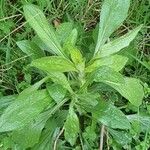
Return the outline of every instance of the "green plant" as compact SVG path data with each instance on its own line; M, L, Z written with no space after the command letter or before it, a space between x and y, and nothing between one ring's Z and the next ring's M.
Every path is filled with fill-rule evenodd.
M115 138L115 142L119 143L121 146L125 146L132 141L130 137L126 140L128 136L131 137L127 131L131 130L132 126L131 125L133 120L136 120L136 116L126 116L120 109L115 106L117 99L114 97L117 92L124 98L122 103L128 101L137 108L141 105L144 94L143 88L139 80L134 78L124 77L120 72L123 68L128 60L127 57L117 54L120 50L128 46L132 40L136 37L142 26L141 25L117 39L110 41L109 37L117 29L118 29L127 16L130 2L130 0L104 0L100 17L99 32L93 37L97 37L97 42L91 41L96 48L90 51L88 56L83 49L81 52L82 45L76 46L79 40L78 37L78 32L71 22L63 23L55 30L47 21L42 11L33 5L24 5L24 14L27 21L37 34L31 41L25 40L17 42L17 44L23 52L30 56L31 64L27 67L32 67L33 69L43 79L24 90L18 95L6 97L4 100L0 101L3 105L0 109L2 114L0 118L0 132L3 132L1 142L4 143L5 149L17 147L21 149L25 149L27 148L43 150L48 149L71 149L97 149L99 146L98 138L99 127L106 128L109 134ZM124 138L123 142L119 141L118 136L122 136ZM104 131L102 129L101 133L101 141L102 141ZM8 137L3 138L5 133ZM104 144L101 142L100 147Z

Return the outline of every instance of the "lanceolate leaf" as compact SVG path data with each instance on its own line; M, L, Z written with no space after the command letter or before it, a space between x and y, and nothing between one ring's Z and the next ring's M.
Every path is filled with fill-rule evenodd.
M17 129L26 125L35 119L39 113L43 111L43 109L47 107L52 101L52 100L46 90L41 90L43 91L36 91L31 94L24 96L26 97L20 97L23 99L16 101L9 106L4 112L0 118L0 132L2 132L9 131Z
M136 106L140 106L142 104L142 100L144 96L144 93L142 85L141 85L139 80L134 78L124 78L125 81L124 84L117 85L109 83L107 84L109 85L115 89L124 97L132 103L132 104Z
M26 148L34 146L37 142L38 144L39 139L41 135L42 130L44 127L46 123L46 122L49 118L48 114L49 113L45 112L41 114L36 118L36 119L24 127L18 129L14 131L13 130L12 137L13 141L15 141L15 143L19 144L22 148L26 149Z
M24 41L19 41L16 43L21 50L32 58L35 59L40 58L45 56L44 51L39 48L34 42L31 42L27 40L22 40Z
M130 128L130 124L126 116L117 108L109 102L104 102L106 101L101 100L99 104L95 107L95 109L93 113L93 117L95 118L103 124L107 126L116 129L114 128L123 129L128 129Z
M65 134L65 139L73 146L75 143L78 136L79 130L79 121L77 116L73 109L74 108L70 108L69 113L67 117L67 120L66 120L64 128L65 128L65 131L64 136Z
M101 47L100 51L99 52L98 57L105 57L110 55L116 53L122 49L128 46L132 40L136 37L137 34L140 30L142 26L142 25L138 27L128 33L121 37L115 40L108 43Z
M53 73L48 73L48 75L54 83L59 84L62 86L64 86L62 87L66 89L71 93L73 93L72 88L71 88L69 83L66 77L63 73L59 72L51 72Z
M25 17L27 21L28 23L29 21L30 26L34 29L42 41L49 47L49 51L55 54L59 55L64 56L63 51L62 53L62 49L56 37L54 30L49 24L46 19L46 18L41 10L34 5L30 4L23 6L24 12Z
M87 72L91 72L95 70L101 66L107 66L113 69L113 70L118 72L119 71L124 68L124 67L126 64L128 60L128 58L121 55L113 55L111 56L110 56L102 58L96 59L91 65L87 66L88 67L84 70Z
M101 48L101 47L106 41L109 37L121 24L124 21L127 16L128 11L130 3L130 0L104 0L104 4L103 2L100 18L100 20L99 31L97 43L95 51L95 55Z
M57 103L58 103L62 101L66 94L66 90L62 85L58 84L50 84L52 85L48 84L47 87L47 89L50 95L55 101Z
M123 84L124 83L124 79L122 75L120 73L116 72L112 69L108 67L104 66L102 66L93 73L93 77L92 77L95 82L100 82L109 83L117 85Z
M60 56L47 56L49 57L45 57L38 59L32 61L31 66L37 67L37 68L47 72L66 72L73 71L77 71L73 63L65 58L64 58Z

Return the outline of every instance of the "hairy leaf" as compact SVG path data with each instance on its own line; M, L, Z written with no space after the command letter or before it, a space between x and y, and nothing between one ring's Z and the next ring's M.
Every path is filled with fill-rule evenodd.
M71 61L67 60L67 59L60 56L49 56L45 57L38 59L32 61L31 66L37 67L37 68L47 72L66 72L73 71L77 71L75 67Z
M92 77L95 82L99 82L110 83L115 85L119 85L123 83L124 83L124 79L122 75L119 73L108 67L104 66L103 66L99 68L93 73Z
M121 129L128 129L130 128L130 124L126 116L117 108L109 102L104 102L106 101L101 100L99 104L96 106L94 111L93 112L93 117L94 117L103 124L109 127L116 129L116 128Z
M42 90L40 91L36 91L31 94L24 96L26 97L20 97L23 99L16 101L9 106L4 112L0 118L0 132L4 132L13 130L17 129L26 125L35 119L40 112L49 105L52 101L49 95L46 90Z
M103 45L107 40L112 33L120 26L125 19L126 19L130 3L130 0L104 0L104 4L103 2L101 13L100 16L100 20L99 31L97 43L96 47L95 52L96 53L100 50Z
M78 136L79 130L79 121L77 116L73 109L74 108L70 108L69 113L67 117L67 120L66 120L64 128L65 128L65 131L64 136L65 134L65 139L73 146L75 143Z
M46 18L43 13L39 8L34 5L30 4L28 4L23 7L24 10L24 14L27 21L30 25L36 32L37 34L44 43L49 47L49 51L55 54L59 55L64 56L62 49L59 43L55 34L55 32L53 28L49 24L46 19Z
M66 91L65 87L64 89L62 85L58 84L53 84L49 85L48 83L47 88L47 89L50 95L55 101L57 103L61 102L65 96L66 92Z
M73 24L70 22L66 22L61 24L57 27L56 32L57 36L59 40L61 43L62 44L65 42L68 37L68 35L69 37L73 27Z
M19 41L16 43L21 50L28 55L31 56L32 59L35 59L40 58L45 56L44 51L39 48L34 42L31 42L27 40L22 40L24 41Z
M44 127L49 117L47 114L47 112L43 112L45 113L40 114L36 119L29 124L24 127L18 129L14 131L13 130L12 137L13 141L15 141L15 143L19 144L22 148L26 148L34 146L37 142L38 144L39 139L41 135L42 130Z
M63 73L59 72L51 72L53 73L48 73L48 75L54 83L59 84L63 86L63 88L67 89L70 93L73 93L72 88L71 88L69 83L66 77Z
M90 65L86 67L85 71L87 72L91 72L95 70L101 66L107 66L113 69L113 70L118 72L119 71L125 66L128 60L128 58L120 55L114 55L110 56L102 58L97 59Z
M140 106L142 104L142 100L144 96L144 93L142 85L141 85L139 80L134 78L127 78L127 77L123 79L125 80L124 84L117 85L109 83L107 84L109 85L115 89L124 97L128 100L131 101L129 102L136 106Z
M109 132L113 137L116 142L121 145L124 146L130 143L131 143L132 139L132 135L131 135L125 131L119 131L111 129L108 129Z
M101 47L101 50L99 52L98 57L105 57L113 54L118 52L122 49L128 46L129 46L130 42L135 38L137 34L140 30L142 26L140 26L136 28L123 36L119 38L108 43Z

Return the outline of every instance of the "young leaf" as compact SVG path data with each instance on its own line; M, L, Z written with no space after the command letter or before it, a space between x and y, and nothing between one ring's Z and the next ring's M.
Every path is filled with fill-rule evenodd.
M71 109L70 107L69 111L69 115L68 113L67 119L64 126L65 130L64 136L65 134L65 139L73 146L75 143L78 136L79 130L79 121L77 116L72 107Z
M95 54L100 50L103 45L107 40L112 33L120 26L122 22L126 19L130 3L130 0L104 0L104 3L103 3L101 12L100 16L100 20L99 31L97 43L95 51Z
M31 66L37 67L37 68L47 72L64 72L77 71L73 63L67 59L60 56L48 56L46 57L45 57L38 59L32 61Z
M104 66L101 67L94 72L92 78L93 76L93 80L96 82L99 82L110 83L115 85L119 85L124 83L124 79L122 75L120 73L116 72L112 69L108 67Z
M39 48L34 42L31 42L27 40L22 40L24 41L20 41L16 42L16 43L21 50L28 55L33 59L35 59L40 58L45 56L44 51Z
M35 119L39 113L43 111L43 109L47 107L52 101L52 100L46 90L42 90L40 91L36 91L31 94L24 96L26 97L20 97L23 99L19 99L13 103L8 107L6 109L0 118L0 132L4 132L13 130L17 129L26 125Z
M101 47L100 51L99 49L98 57L105 57L113 54L118 52L122 49L128 46L129 46L130 42L134 39L140 30L142 26L141 24L140 26L131 31L123 36L119 38L108 43Z
M109 127L116 129L116 128L121 129L128 129L130 128L130 124L126 116L117 108L109 102L104 102L106 101L101 100L97 106L96 106L94 111L93 112L93 117L95 118L103 124Z
M90 65L86 67L85 71L88 72L92 72L98 68L102 66L107 66L113 69L113 70L118 72L119 71L123 69L126 64L128 60L128 58L121 55L113 55L111 56L110 56L102 58L97 59Z
M50 95L55 101L57 103L61 102L65 96L66 95L66 91L65 87L64 89L62 85L58 84L53 84L49 85L48 83L47 88L47 89Z
M62 49L58 41L53 28L49 24L46 19L46 18L41 10L34 5L30 4L28 4L23 7L24 11L24 14L27 21L30 25L36 32L37 34L44 43L49 47L49 51L55 54L59 55L64 56Z
M126 78L128 77L124 78L125 83L124 81L124 83L119 85L119 84L117 85L109 83L107 84L109 85L119 92L120 94L128 100L134 105L138 107L139 106L142 104L142 100L144 96L144 93L142 85L141 85L139 80L134 78Z

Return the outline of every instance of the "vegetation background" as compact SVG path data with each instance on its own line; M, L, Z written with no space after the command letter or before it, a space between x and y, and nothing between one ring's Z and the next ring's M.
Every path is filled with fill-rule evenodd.
M56 27L60 24L64 22L73 22L78 25L78 29L81 33L83 39L81 40L82 44L85 49L89 46L87 41L91 39L91 32L96 26L99 21L99 17L101 5L103 1L99 0L0 0L0 99L7 95L18 94L32 83L32 84L39 80L40 77L27 70L26 65L29 63L28 56L23 53L16 44L17 41L28 39L31 39L34 35L33 29L27 24L24 17L22 8L24 4L29 3L35 4L39 6L44 12L47 17L48 21ZM150 115L150 49L150 0L131 0L131 4L127 19L126 19L121 27L115 32L113 34L110 38L118 37L128 32L127 31L136 27L139 25L143 24L143 28L133 42L126 48L126 52L121 52L130 57L130 60L123 71L124 75L141 79L144 84L145 93L145 97L142 105L140 109ZM137 150L148 149L150 144L150 128L147 132L143 134L137 134L133 143ZM138 110L132 106L126 106L123 108L126 115L130 110L137 112ZM148 127L150 125L150 116L146 123Z

